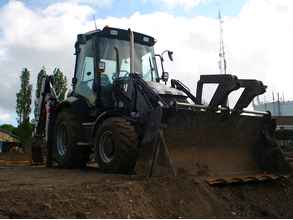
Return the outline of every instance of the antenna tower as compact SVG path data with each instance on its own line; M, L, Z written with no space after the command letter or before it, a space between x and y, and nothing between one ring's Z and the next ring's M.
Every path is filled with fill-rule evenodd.
M93 15L93 19L95 30L97 30L97 26L96 22L95 15Z
M227 74L227 64L225 54L224 42L223 37L223 24L224 22L221 15L221 11L219 9L218 14L219 23L220 31L220 40L219 57L219 68L220 74Z
M220 34L220 40L219 57L219 63L218 61L219 66L219 70L220 74L227 74L227 64L225 56L225 52L223 36L223 24L224 22L222 18L220 9L219 8L218 15L219 22ZM225 102L227 107L228 106L229 108L229 101L228 96Z

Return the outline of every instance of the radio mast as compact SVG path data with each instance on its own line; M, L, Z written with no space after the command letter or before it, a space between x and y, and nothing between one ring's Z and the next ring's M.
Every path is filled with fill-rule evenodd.
M224 22L222 18L220 9L219 8L218 15L219 22L220 34L220 40L219 57L219 70L220 74L227 74L227 64L225 54L224 42L223 37L223 24ZM227 96L227 99L225 100L225 104L228 108L229 106L229 100Z
M224 42L223 37L223 24L224 22L221 15L221 11L219 9L218 14L219 23L220 31L220 40L219 57L219 68L220 74L227 74L227 64L225 54Z

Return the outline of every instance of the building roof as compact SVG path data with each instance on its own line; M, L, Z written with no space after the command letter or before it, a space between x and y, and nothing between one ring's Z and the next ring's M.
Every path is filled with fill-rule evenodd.
M10 133L10 132L0 128L0 142L6 142L17 143L19 142L18 138L14 135Z
M285 102L277 101L275 102L270 102L262 103L254 105L254 110L261 111L270 111L273 117L274 116L293 116L293 101L287 101Z

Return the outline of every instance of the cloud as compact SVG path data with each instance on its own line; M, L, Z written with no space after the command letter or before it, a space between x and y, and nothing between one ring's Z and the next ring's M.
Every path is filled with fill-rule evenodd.
M92 29L92 15L94 11L93 6L79 2L65 1L52 4L43 9L32 9L18 1L11 1L0 8L0 114L5 117L15 111L15 95L19 87L19 78L22 67L28 67L31 71L32 82L34 86L37 74L44 64L50 74L55 66L62 67L70 82L73 73L74 63L74 44L77 34L88 31ZM293 49L292 41L293 37L293 1L289 0L249 0L243 7L239 15L232 17L224 17L224 36L228 66L228 72L243 78L252 78L263 80L269 87L268 97L274 91L284 92L287 99L293 99L292 74L293 70L291 56ZM177 78L185 83L195 92L196 83L200 74L215 74L219 72L217 63L218 59L219 38L218 21L212 18L200 16L187 17L174 15L163 12L155 12L147 14L137 12L128 17L108 17L104 19L97 19L97 25L101 28L106 25L124 28L128 28L154 36L158 41L156 47L157 53L169 48L174 51L174 63L166 62L166 68L170 73L170 78Z
M10 1L0 9L0 70L0 110L5 113L10 113L15 112L16 93L19 88L19 79L22 68L26 67L31 70L31 77L33 86L35 86L36 76L44 64L50 74L55 66L60 67L66 71L67 75L71 75L74 64L73 47L77 33L89 30L85 25L88 21L88 18L95 12L92 8L86 5L80 5L75 3L65 2L52 4L43 10L33 9L26 7L23 2L15 1Z
M0 61L5 59L6 54L4 49L0 49Z
M194 7L200 4L201 3L206 2L206 0L160 0L169 6L172 7L180 6L186 9L189 9Z
M157 1L151 0L142 0L145 2L153 1L153 2L157 4L158 3L162 4L161 3L165 4L168 8L173 9L177 7L181 7L186 10L189 10L199 5L199 4L207 2L209 0L155 0Z
M2 123L6 123L11 121L11 114L7 113L4 113L0 111L0 122Z
M48 6L45 10L39 11L34 11L26 7L23 3L17 1L9 3L1 9L1 13L0 26L3 32L4 47L14 45L16 48L17 46L29 48L35 48L47 50L63 47L65 42L74 38L66 29L70 30L74 29L78 30L87 19L89 15L93 13L93 9L88 6L83 6L70 3L58 3ZM19 16L15 16L16 13Z
M291 54L293 47L291 40L293 36L293 2L289 0L280 1L276 0L249 0L243 7L239 15L230 17L224 17L224 37L228 66L228 73L235 74L243 78L251 78L261 80L268 85L267 98L273 91L283 93L284 91L286 99L293 99L292 75ZM162 51L167 48L174 50L175 63L167 63L167 68L170 72L171 77L177 78L183 81L194 91L200 74L214 74L218 73L219 25L218 20L212 18L200 16L187 17L181 16L176 16L162 12L157 12L149 14L141 14L138 12L129 17L123 18L109 18L96 20L99 26L107 25L117 26L125 28L131 27L135 30L155 36L158 41L156 48L158 52Z
M227 18L225 25L226 31L225 35L227 46L230 71L246 77L258 78L264 81L269 87L269 97L273 90L280 93L285 92L287 98L293 99L293 90L291 85L292 77L291 52L293 49L293 45L291 42L293 35L293 23L291 22L293 18L293 1L262 0L256 1L250 0L243 8L239 16L235 17Z
M99 1L95 0L64 0L64 2L72 2L70 3L75 2L73 3L88 5L93 7L102 8L111 6L113 1L111 0L97 0Z

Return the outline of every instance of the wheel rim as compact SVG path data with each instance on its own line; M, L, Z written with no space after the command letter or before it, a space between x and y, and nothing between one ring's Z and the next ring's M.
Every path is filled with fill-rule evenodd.
M66 127L64 125L60 125L57 129L57 144L56 142L58 154L61 156L64 156L66 154L68 143L68 136Z
M115 146L112 137L113 135L111 131L106 131L100 136L99 143L98 148L99 146L99 152L101 160L105 163L110 163L114 158L115 150Z

